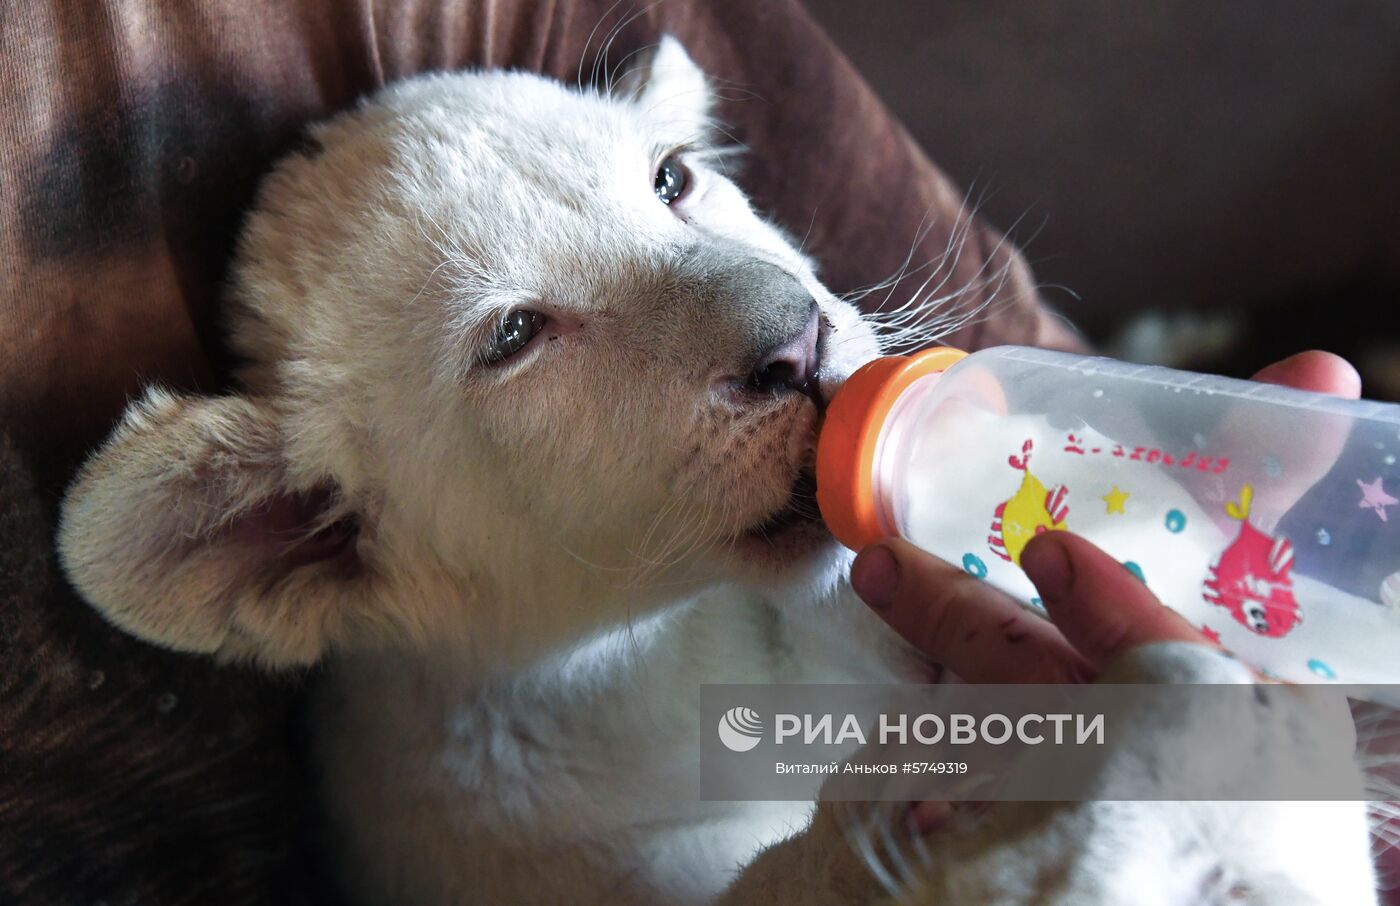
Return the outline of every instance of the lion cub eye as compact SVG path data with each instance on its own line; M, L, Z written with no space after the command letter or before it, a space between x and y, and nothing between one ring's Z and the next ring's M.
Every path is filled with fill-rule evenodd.
M503 316L479 358L481 364L490 365L504 361L524 349L535 336L544 328L547 319L539 313L524 309L516 309Z
M690 172L677 156L673 154L664 159L656 172L654 180L654 192L663 203L670 205L684 196L690 184Z

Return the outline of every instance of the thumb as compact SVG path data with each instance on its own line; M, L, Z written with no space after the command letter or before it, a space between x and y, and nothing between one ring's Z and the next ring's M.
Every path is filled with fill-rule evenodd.
M1022 553L1021 565L1037 589L1050 616L1065 638L1097 670L1134 647L1155 642L1182 641L1209 644L1208 640L1178 614L1164 606L1136 575L1087 540L1066 532L1044 532L1031 541Z

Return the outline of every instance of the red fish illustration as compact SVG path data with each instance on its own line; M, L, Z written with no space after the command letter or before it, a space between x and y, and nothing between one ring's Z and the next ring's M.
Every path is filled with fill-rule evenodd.
M1019 565L1020 553L1034 536L1048 530L1064 530L1069 508L1064 502L1068 491L1063 485L1047 490L1043 483L1030 472L1028 466L1033 441L1027 439L1023 445L1020 458L1013 454L1007 460L1012 467L1025 473L1022 483L1015 494L996 508L988 541L993 554Z
M1240 501L1226 504L1227 514L1241 522L1239 535L1214 563L1204 584L1203 598L1207 603L1226 608L1237 622L1254 632L1265 637L1282 638L1303 620L1292 589L1291 572L1294 560L1293 546L1285 537L1266 535L1247 521L1253 494L1252 486L1246 485L1241 489Z

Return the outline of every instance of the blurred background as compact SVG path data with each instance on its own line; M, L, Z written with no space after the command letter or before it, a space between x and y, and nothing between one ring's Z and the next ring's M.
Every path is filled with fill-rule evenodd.
M1392 0L1239 0L1128 4L1113 0L947 0L913 3L806 0L808 7L936 162L965 188L991 221L1021 243L1050 299L1108 352L1123 357L1243 375L1289 352L1317 346L1345 354L1361 367L1368 397L1400 399L1400 5Z

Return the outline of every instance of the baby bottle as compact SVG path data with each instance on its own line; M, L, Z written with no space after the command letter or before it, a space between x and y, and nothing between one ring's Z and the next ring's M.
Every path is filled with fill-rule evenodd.
M1400 683L1400 405L1347 400L1276 386L1028 348L999 346L971 354L940 347L911 356L878 358L853 374L828 407L817 452L817 498L822 515L839 541L854 549L895 534L1038 608L1034 588L1019 567L1020 554L1036 533L1066 530L1082 535L1119 560L1160 598L1201 630L1266 674L1297 682Z

